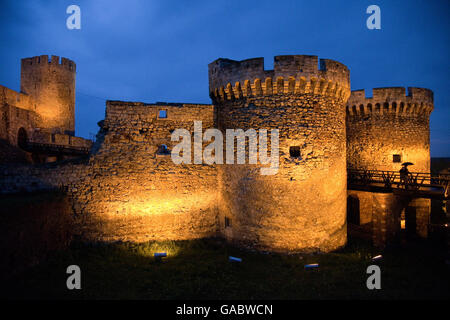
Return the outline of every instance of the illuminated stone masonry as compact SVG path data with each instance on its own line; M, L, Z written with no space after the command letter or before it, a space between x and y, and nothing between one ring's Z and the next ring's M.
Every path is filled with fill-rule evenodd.
M404 161L416 162L422 172L429 172L429 114L433 107L432 91L412 87L406 96L404 88L374 89L374 98L366 98L363 90L350 93L350 73L347 67L338 62L313 56L292 55L274 57L274 70L265 70L263 57L239 61L219 59L209 64L209 94L214 104L160 103L148 104L139 102L107 101L105 119L99 122L100 129L88 159L69 162L59 162L38 166L23 165L0 169L0 190L4 193L39 190L57 187L66 189L71 198L76 222L76 233L85 239L105 241L140 241L174 239L189 239L220 236L244 246L264 250L286 252L330 251L345 245L347 238L347 195L358 197L354 191L347 191L347 168L398 170L397 155ZM73 144L75 64L69 60L47 59L43 56L22 60L22 94L2 87L0 105L4 115L0 127L1 137L17 145L19 128L25 128L28 136L38 140L39 134L48 133L51 140L71 143L64 138L71 135ZM170 154L177 142L170 138L175 129L186 129L194 140L194 121L201 121L203 130L216 127L225 135L226 129L277 129L279 133L279 168L275 175L260 175L261 164L174 164ZM387 196L361 196L360 220L374 224L374 243L388 239L389 212L379 209L394 201ZM418 233L422 236L427 214L421 201L421 221ZM17 121L10 116L17 108ZM202 141L202 150L211 142Z
M432 90L427 89L410 87L406 93L405 88L401 87L391 88L374 88L372 97L367 97L364 90L353 91L347 103L346 127L347 131L347 165L349 169L355 169L399 171L405 161L415 164L408 170L415 172L430 173L430 134L429 117L434 107ZM369 218L368 222L373 222L373 230L374 242L380 244L384 243L397 234L400 228L400 221L406 219L406 224L414 229L415 233L422 237L426 237L428 232L427 227L430 219L431 199L402 199L391 194L373 193L361 191L349 191L350 200L360 203L359 208L365 208L360 214Z
M209 65L210 94L216 107L218 129L239 128L246 130L253 128L279 129L280 168L275 176L263 176L250 165L229 165L219 166L220 199L219 222L220 231L229 239L249 244L263 249L297 251L329 251L344 245L346 241L346 170L345 147L345 104L350 93L349 70L343 64L330 60L319 60L317 56L277 56L274 60L274 70L264 70L264 62L262 58L239 61L219 59ZM224 225L226 220L231 222L231 226ZM301 153L295 154L296 148Z
M50 146L66 147L66 151L72 149L90 149L92 141L75 136L75 80L76 66L74 62L68 59L52 56L44 55L21 60L21 91L17 92L0 85L0 150L3 154L0 158L0 163L11 162L29 162L40 163L71 158L70 152L58 154L45 151L43 146ZM36 149L32 152L24 147L26 142L41 146L41 151ZM5 142L13 147L18 148L5 148Z
M349 168L380 170L391 170L398 171L401 167L401 163L409 161L414 163L413 171L430 173L430 137L429 118L433 108L433 92L427 89L417 88L408 88L408 95L405 94L405 88L373 88L373 97L365 97L365 90L353 91L347 103L347 160Z

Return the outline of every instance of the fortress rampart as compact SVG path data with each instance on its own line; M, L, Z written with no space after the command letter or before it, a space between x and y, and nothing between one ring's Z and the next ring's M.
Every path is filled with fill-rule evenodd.
M17 92L6 87L0 85L0 101L1 105L6 105L15 106L21 109L35 111L37 103L33 97L23 93Z
M89 164L92 171L88 180L79 183L73 191L77 200L77 211L86 216L85 227L91 230L90 237L103 240L126 240L139 241L176 239L190 239L216 235L217 199L217 170L215 166L200 164L187 164L175 165L171 159L170 151L177 142L171 142L171 132L176 129L186 129L193 133L194 120L202 121L205 130L213 127L213 105L183 104L150 104L131 102L107 101L106 115L98 135ZM164 118L159 112L164 110Z
M341 63L312 56L294 55L274 57L274 70L265 70L263 57L239 61L219 59L209 64L209 91L213 104L166 103L162 102L151 104L139 102L107 101L105 119L99 122L100 129L95 143L88 158L34 166L0 167L0 194L61 188L69 194L76 222L76 234L87 240L104 241L135 241L192 239L219 235L242 245L264 250L287 252L330 251L345 245L347 237L347 195L356 199L359 223L373 223L375 242L385 239L389 228L395 229L404 203L392 195L347 190L347 169L399 170L402 162L414 162L413 171L430 172L429 117L433 107L433 91L420 88L374 88L372 97L367 97L364 90L350 91L349 69ZM20 143L20 134L35 143L80 146L90 146L90 141L73 136L74 121L75 63L64 58L41 56L22 60L21 93L0 86L0 137L15 147ZM202 121L202 129L219 128L225 136L226 129L269 130L269 153L272 145L270 130L279 130L279 167L275 175L262 175L260 157L256 164L248 164L248 147L245 164L174 164L170 152L179 141L171 141L172 131L185 128L194 138L194 121ZM406 204L416 216L418 233L424 236L429 216L429 202L416 199ZM202 141L202 151L211 142Z
M161 152L161 146L165 145L170 152L175 142L170 139L172 130L183 128L193 132L193 120L202 121L204 130L213 127L213 106L194 104L151 104L117 101L107 101L105 120L99 123L101 127L90 158L82 163L48 164L36 168L24 167L0 170L0 190L6 193L62 188L66 189L71 198L76 220L76 233L87 239L98 241L134 241L191 239L217 235L217 168L211 165L177 165L173 163L169 152ZM158 117L160 109L166 111L166 118Z

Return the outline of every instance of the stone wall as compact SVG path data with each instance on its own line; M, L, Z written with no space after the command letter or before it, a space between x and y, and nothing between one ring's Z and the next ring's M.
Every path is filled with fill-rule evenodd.
M35 130L30 138L32 142L47 144L52 144L70 147L77 147L90 148L92 145L92 140L82 138L66 134L53 134L48 132Z
M219 224L221 232L229 239L254 247L278 251L329 251L344 245L346 241L346 172L345 149L345 103L350 93L348 69L340 63L323 59L319 70L316 56L275 56L274 70L263 70L263 58L240 61L219 59L209 65L210 93L217 110L217 125L221 130L232 129L279 129L280 167L276 175L261 175L259 168L262 164L230 165L219 166L220 202ZM299 156L291 156L290 147L297 147L302 151Z
M433 107L433 94L431 90L418 88L408 88L408 95L405 95L405 88L375 88L373 92L373 97L366 98L364 90L353 91L347 103L347 160L348 168L358 169L387 170L399 171L402 162L413 162L414 166L409 167L410 171L430 173L430 136L429 117ZM394 162L394 155L400 155L399 162Z
M65 190L72 189L79 185L84 178L89 175L90 169L87 163L87 159L78 159L59 163L48 163L35 165L23 164L19 165L7 164L0 166L0 194L30 193L48 190Z
M0 105L7 105L14 106L18 108L34 111L36 107L37 102L33 97L27 94L18 92L1 85L0 86Z
M163 143L170 150L176 142L171 141L171 130L183 128L193 132L194 119L202 121L204 130L213 127L213 105L178 104L154 105L136 103L108 101L106 111L106 116L98 135L94 153L88 160L43 165L39 166L3 167L0 171L0 190L5 193L60 188L65 189L71 197L76 218L75 223L75 234L89 240L113 241L118 240L139 241L173 239L190 239L216 235L217 199L217 172L214 166L201 164L197 165L175 165L169 154L159 154L158 150ZM162 119L158 118L158 110L165 110L168 118Z
M372 193L370 192L357 191L353 190L348 190L347 193L348 197L347 206L347 215L352 214L357 215L359 219L359 224L362 225L372 222L372 208L373 202ZM353 208L356 212L351 213L348 211ZM352 208L350 208L349 203L350 201L354 202L351 204Z
M20 128L24 128L26 131L29 137L32 135L35 123L39 121L39 116L34 111L36 104L35 100L26 94L19 93L3 86L0 86L0 138L9 141L12 145L17 146L17 135Z
M105 240L124 240L139 241L169 239L188 239L210 236L216 234L217 198L217 173L215 166L187 164L175 165L169 154L160 154L161 146L165 144L170 152L175 142L171 142L171 131L183 128L193 132L194 120L202 120L204 129L213 127L213 105L173 104L151 104L109 101L106 110L106 116L98 136L94 154L89 161L90 175L72 191L77 196L76 211L87 217L84 226L89 237ZM167 118L159 118L160 109L166 112Z

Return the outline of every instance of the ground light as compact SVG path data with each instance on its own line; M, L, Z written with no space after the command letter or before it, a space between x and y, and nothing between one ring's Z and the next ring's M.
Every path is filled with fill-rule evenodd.
M229 261L234 262L242 262L242 259L240 258L235 257L231 256L229 256Z
M372 261L376 261L382 259L382 255L378 255L374 257L373 256Z
M162 258L167 257L167 253L165 252L155 252L154 255L155 260L159 262L162 261Z

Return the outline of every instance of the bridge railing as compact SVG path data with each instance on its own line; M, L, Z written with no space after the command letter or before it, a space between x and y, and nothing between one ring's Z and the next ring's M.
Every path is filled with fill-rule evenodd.
M425 187L432 188L442 188L447 196L450 183L450 174L439 174L415 172L409 172L406 176L402 177L398 171L368 170L347 169L347 176L349 184L366 185L381 184L385 189L400 188L408 190L418 190Z

